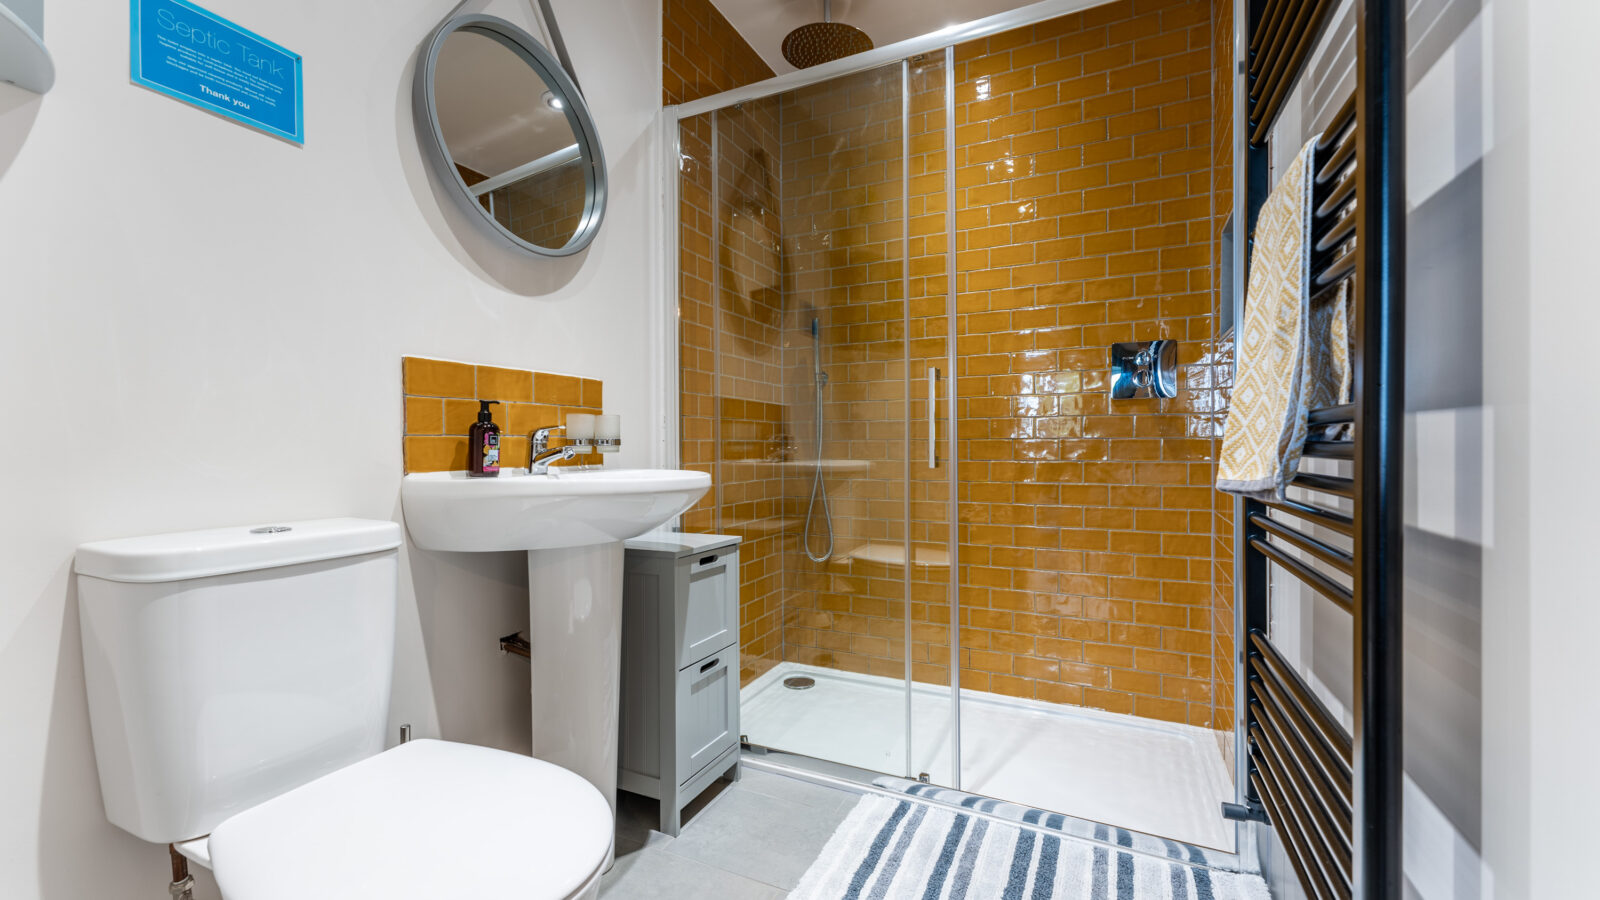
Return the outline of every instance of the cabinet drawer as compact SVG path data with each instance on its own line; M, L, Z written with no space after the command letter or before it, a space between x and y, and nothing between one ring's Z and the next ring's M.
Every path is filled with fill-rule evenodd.
M738 597L737 552L733 546L710 551L695 559L688 566L688 588L680 600L686 605L678 619L679 626L677 667L686 666L737 640L738 616Z
M730 645L704 659L679 671L677 683L678 730L677 735L678 784L682 784L709 764L738 739L738 647Z

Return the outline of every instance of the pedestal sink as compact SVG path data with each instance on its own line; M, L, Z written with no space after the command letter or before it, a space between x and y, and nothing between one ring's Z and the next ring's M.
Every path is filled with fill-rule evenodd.
M470 478L463 472L411 474L402 479L402 499L405 521L414 542L422 549L452 551L527 551L529 575L533 755L579 773L601 790L614 810L617 772L623 541L657 527L689 508L710 488L710 475L687 470L566 469L550 475L528 475L506 469L498 478Z

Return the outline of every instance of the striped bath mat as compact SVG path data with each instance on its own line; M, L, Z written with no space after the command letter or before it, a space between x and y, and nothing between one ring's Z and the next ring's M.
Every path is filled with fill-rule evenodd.
M1075 838L1110 844L1138 853L1167 858L1203 867L1217 867L1234 870L1228 854L1221 854L1193 845L1045 811L1019 804L893 776L880 776L872 781L875 786L942 805L974 810L1014 823Z
M1023 900L1268 900L1267 888L1258 877L1219 871L1014 826L920 802L872 794L864 796L837 830L789 900Z

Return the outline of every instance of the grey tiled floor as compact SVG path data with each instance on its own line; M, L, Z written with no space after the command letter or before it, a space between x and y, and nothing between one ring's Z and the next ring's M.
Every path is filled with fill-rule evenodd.
M678 837L673 838L652 830L658 812L654 801L623 792L618 793L616 864L602 881L601 896L605 900L763 900L786 897L859 798L859 794L746 768L739 782L718 781L688 809Z

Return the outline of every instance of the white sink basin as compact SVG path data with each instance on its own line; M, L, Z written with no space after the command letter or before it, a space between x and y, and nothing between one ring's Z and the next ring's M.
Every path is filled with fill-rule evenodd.
M533 755L576 772L598 787L615 809L619 724L619 696L624 540L645 533L686 510L710 489L710 475L685 470L568 469L548 475L527 475L524 470L503 470L498 478L470 478L463 472L408 474L402 481L403 512L412 540L423 550L462 551L526 551L528 567Z
M709 489L711 481L708 474L683 470L621 469L600 468L564 471L548 475L527 475L524 470L507 470L493 478L470 478L463 471L405 475L401 489L405 519L414 542L424 549L454 551L505 551L559 549L625 540L651 530L688 509Z

